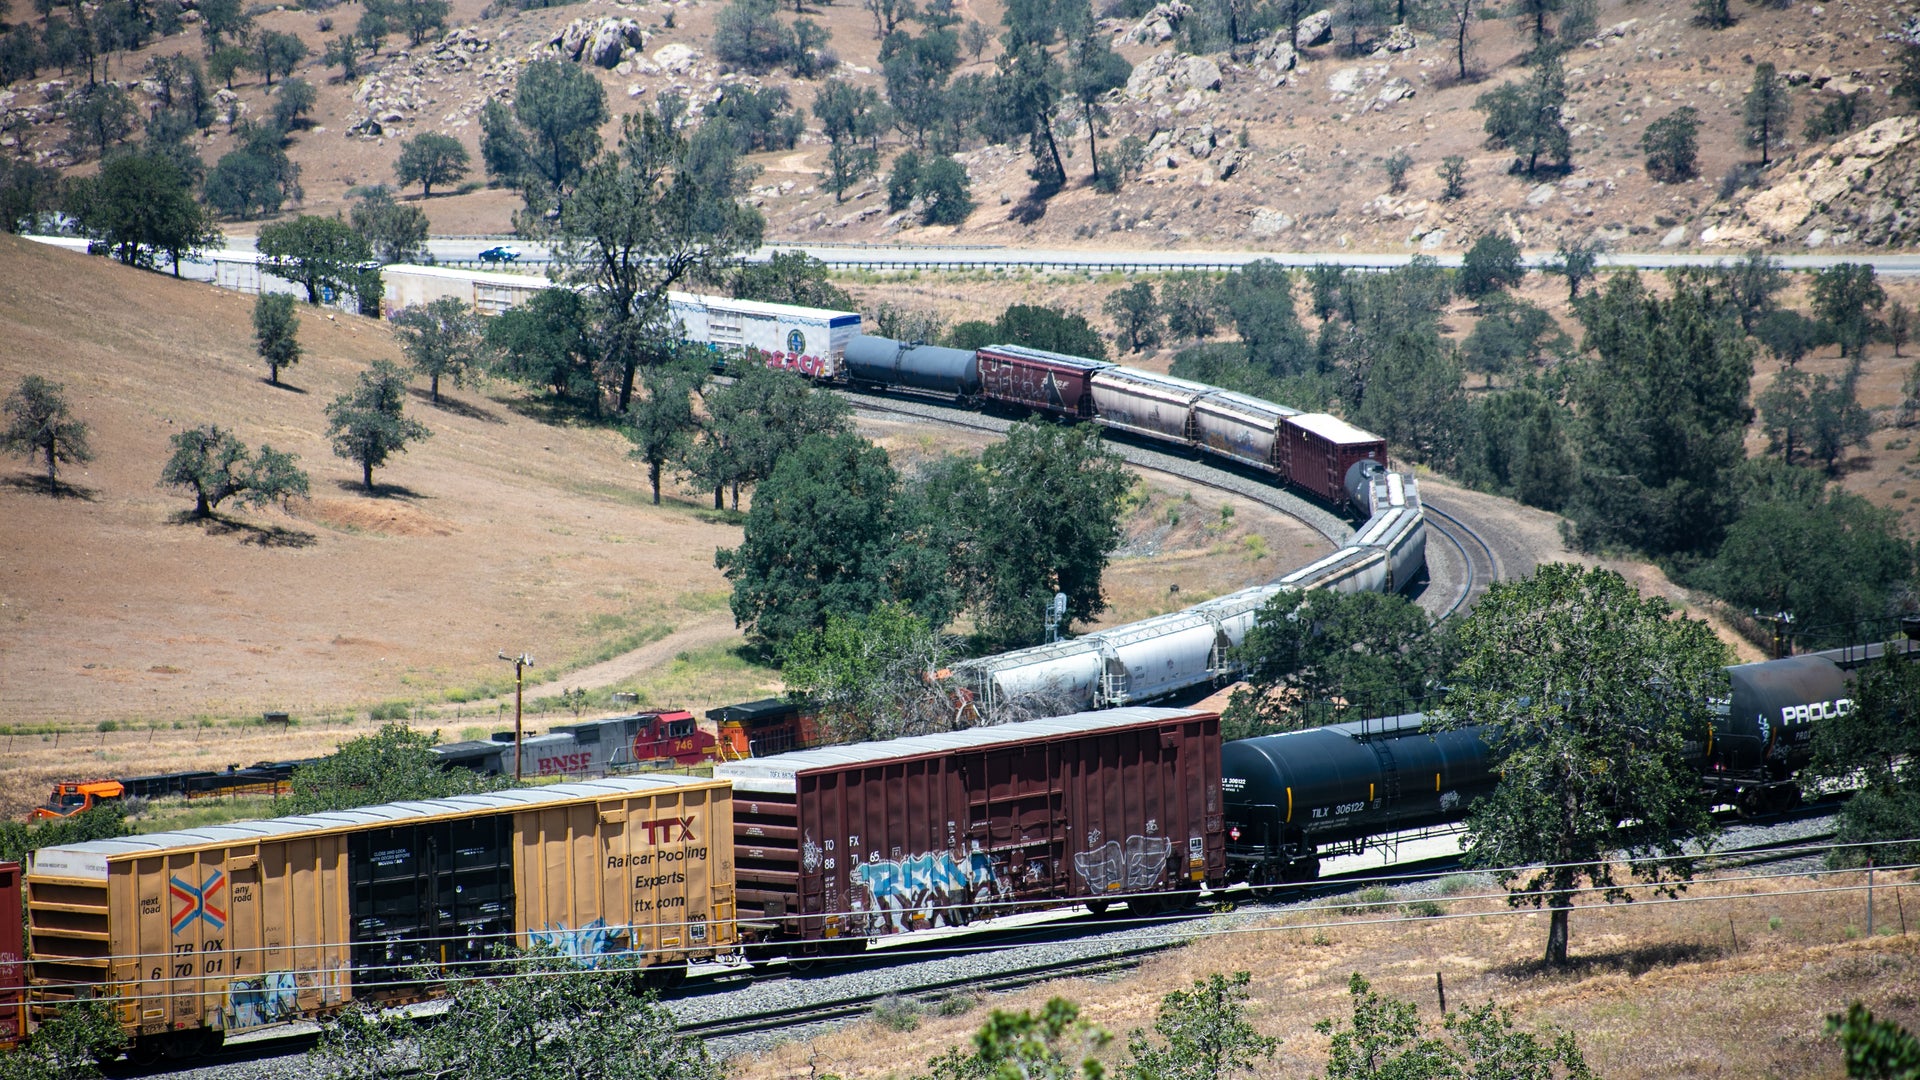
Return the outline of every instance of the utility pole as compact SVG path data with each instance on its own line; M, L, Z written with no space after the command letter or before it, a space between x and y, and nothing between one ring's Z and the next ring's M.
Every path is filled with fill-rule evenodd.
M523 670L534 665L534 659L525 653L511 657L500 651L499 659L513 663L515 667L515 717L514 742L515 754L514 777L516 784L522 781L521 747L523 732L522 724L523 704Z
M1776 660L1790 656L1791 648L1788 635L1795 618L1790 612L1780 611L1770 615L1763 615L1756 609L1753 614L1757 621L1770 624L1772 633L1772 657Z

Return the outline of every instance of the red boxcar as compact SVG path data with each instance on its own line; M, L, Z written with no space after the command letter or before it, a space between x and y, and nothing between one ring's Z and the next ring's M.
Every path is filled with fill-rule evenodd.
M1292 483L1336 504L1345 503L1345 474L1354 463L1365 460L1387 463L1385 440L1328 414L1302 414L1285 418L1286 450L1281 456L1280 465Z
M1092 418L1095 409L1089 378L1097 371L1113 366L1108 363L1017 346L993 345L978 349L977 357L983 397L989 400L1078 419Z
M1208 712L1136 706L906 739L824 748L716 766L714 775L734 782L736 886L742 929L799 942L802 953L862 944L866 939L1076 902L1101 910L1117 900L1143 910L1159 910L1201 887L1221 884L1225 872L1218 716Z
M26 972L23 914L23 881L19 862L0 863L0 1047L12 1046L26 1035L26 1009L25 994Z

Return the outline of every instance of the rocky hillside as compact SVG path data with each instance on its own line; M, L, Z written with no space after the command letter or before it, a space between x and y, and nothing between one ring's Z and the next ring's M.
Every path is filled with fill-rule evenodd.
M1920 218L1913 209L1920 196L1920 117L1904 115L1882 121L1827 146L1813 147L1774 168L1770 186L1742 202L1725 223L1708 229L1701 238L1707 242L1748 246L1755 244L1800 246L1887 247L1909 246L1920 239Z
M1477 96L1524 75L1527 29L1489 6L1470 24L1472 78L1457 80L1452 41L1406 25L1379 29L1354 53L1323 11L1304 24L1298 50L1274 39L1233 52L1191 57L1175 50L1185 2L1168 0L1141 17L1102 21L1133 75L1110 99L1103 148L1132 135L1147 148L1146 169L1116 195L1093 190L1084 128L1068 135L1067 188L1040 206L1030 202L1024 146L976 146L961 154L979 208L959 227L925 227L889 210L877 179L837 200L819 186L825 143L814 124L794 151L757 155L762 175L754 194L778 240L1458 251L1485 229L1505 229L1532 250L1590 237L1628 248L1718 246L1857 247L1908 242L1913 228L1901 202L1913 182L1914 119L1892 94L1899 58L1887 37L1908 15L1872 0L1756 5L1736 0L1734 26L1717 31L1695 23L1691 5L1600 0L1591 33L1565 56L1573 169L1537 179L1510 174L1511 152L1486 148ZM616 119L673 90L700 106L728 82L784 86L804 107L819 81L731 73L707 55L720 0L593 1L529 11L455 0L451 32L415 48L385 48L348 81L311 59L296 73L320 88L315 127L297 134L289 153L302 168L303 211L334 212L355 187L390 181L399 139L425 131L444 131L478 151L478 112L486 100L510 98L516 73L529 59L559 56L588 67L608 88ZM0 139L11 152L81 170L57 148L71 76L0 89ZM1787 78L1794 113L1787 142L1753 188L1722 180L1758 155L1742 143L1742 101L1759 61L1772 61ZM1684 105L1699 113L1699 176L1685 183L1655 184L1638 143L1648 124ZM864 7L807 6L807 16L830 29L841 77L880 87L872 17ZM472 185L426 203L437 232L505 232L518 198ZM317 59L330 37L359 20L359 3L318 10L262 9L258 26L300 36ZM1803 120L1843 94L1855 94L1865 129L1810 145L1801 135ZM113 62L109 74L151 99L138 74L151 54L201 49L188 9L188 30ZM225 120L270 112L274 100L250 73L221 94ZM1453 154L1464 160L1465 197L1443 202L1437 165ZM998 28L998 0L961 0L961 16ZM234 143L219 123L197 147L210 163ZM1400 153L1410 159L1404 190L1391 192L1384 161ZM997 44L961 70L991 73Z

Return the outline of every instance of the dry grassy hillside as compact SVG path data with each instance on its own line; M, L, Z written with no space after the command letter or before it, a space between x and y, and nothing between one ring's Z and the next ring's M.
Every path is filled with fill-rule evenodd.
M7 238L0 251L0 384L36 371L62 382L77 414L91 425L95 462L64 474L78 495L48 499L23 461L9 459L0 493L0 551L6 552L0 651L7 659L0 720L22 722L227 716L281 708L303 715L378 700L503 683L497 650L530 651L544 666L566 666L616 640L710 642L733 635L711 550L739 535L681 500L660 511L642 505L642 477L615 433L542 424L515 411L515 399L455 388L436 409L419 390L408 408L434 435L376 474L376 493L362 491L356 467L330 453L323 409L371 359L399 357L384 324L302 308L303 361L273 388L252 351L249 298ZM155 485L172 433L210 422L299 455L313 489L286 512L222 507L219 524L183 522L191 501Z

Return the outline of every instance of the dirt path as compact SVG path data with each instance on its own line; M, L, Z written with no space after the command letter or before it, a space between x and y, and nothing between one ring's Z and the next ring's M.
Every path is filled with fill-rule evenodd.
M548 680L534 681L540 669L532 668L522 694L527 700L556 695L568 689L598 689L636 677L669 663L676 655L731 641L743 640L729 612L719 612L678 627L661 639L611 659ZM513 695L509 693L492 698L456 705L450 704L438 707L439 712L470 712L512 703Z

